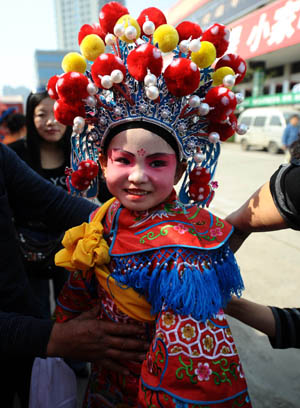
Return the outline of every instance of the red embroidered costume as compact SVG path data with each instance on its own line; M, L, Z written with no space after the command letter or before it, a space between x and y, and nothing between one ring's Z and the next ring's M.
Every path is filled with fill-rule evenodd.
M126 361L130 376L122 376L97 364L92 364L92 371L85 398L84 407L203 407L251 407L242 369L231 332L222 309L232 293L239 293L243 286L235 260L226 242L232 231L231 226L208 212L193 205L184 208L176 201L175 194L167 202L148 212L134 214L121 206L117 200L111 204L103 222L105 239L110 243L111 260L108 266L112 277L122 284L125 298L128 285L144 296L152 306L152 311L156 316L155 331L151 323L142 323L145 327L145 337L153 341L142 366ZM101 312L99 318L126 323L134 321L119 309L110 294L99 283L92 267L84 274L80 271L74 271L59 298L56 314L57 322L64 322L101 302ZM138 394L139 376L141 371L140 388Z

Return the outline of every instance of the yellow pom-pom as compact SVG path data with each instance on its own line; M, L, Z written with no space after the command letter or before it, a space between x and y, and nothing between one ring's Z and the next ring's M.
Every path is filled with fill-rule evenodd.
M141 29L139 23L132 17L128 14L120 17L116 24L117 25L118 24L123 25L125 30L125 34L119 38L121 39L121 40L125 42L130 43L134 41L140 37L141 33Z
M83 56L89 61L95 61L97 57L105 51L105 45L103 41L98 35L94 34L90 34L90 35L85 36L80 45L80 49Z
M86 71L87 64L85 58L80 54L75 52L71 52L67 54L66 54L63 60L61 65L64 72L69 72L71 71L83 73Z
M215 61L216 57L216 49L214 45L210 42L206 41L202 41L200 50L197 52L192 52L191 55L191 60L200 68L206 68L212 64Z
M230 75L234 76L235 74L235 73L231 67L229 67L225 66L218 69L212 74L213 84L211 85L216 86L221 85L223 84L223 80L225 76Z
M178 44L179 40L179 36L177 31L172 25L166 24L164 24L160 26L154 31L153 38L153 42L154 44L158 44L159 49L164 53L173 51L176 47Z

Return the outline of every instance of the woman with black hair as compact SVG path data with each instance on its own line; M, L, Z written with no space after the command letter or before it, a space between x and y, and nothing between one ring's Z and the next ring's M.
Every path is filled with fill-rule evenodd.
M32 93L28 96L26 106L26 121L27 133L26 138L17 141L9 145L28 165L44 178L59 187L66 189L66 180L65 169L70 163L70 138L72 129L63 125L55 120L53 110L54 100L50 98L47 91L37 93ZM50 317L49 277L53 280L55 300L68 276L67 271L56 268L52 262L47 262L45 258L53 258L47 253L52 253L52 247L58 246L58 239L63 231L51 231L38 219L27 218L25 213L22 218L14 220L19 234L19 241L27 273L33 290L40 301L43 315L46 319ZM41 247L31 247L35 240L42 243Z

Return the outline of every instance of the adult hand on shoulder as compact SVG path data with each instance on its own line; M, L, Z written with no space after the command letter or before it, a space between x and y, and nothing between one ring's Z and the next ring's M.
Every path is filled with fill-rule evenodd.
M121 364L121 361L132 361L141 362L145 357L145 351L150 345L143 340L138 340L137 336L145 334L145 329L139 326L131 324L119 324L95 319L99 311L99 305L91 310L83 313L78 317L63 323L55 323L53 327L47 348L47 356L52 357L59 356L65 358L69 358L86 361L100 361L102 365L126 375L130 372Z

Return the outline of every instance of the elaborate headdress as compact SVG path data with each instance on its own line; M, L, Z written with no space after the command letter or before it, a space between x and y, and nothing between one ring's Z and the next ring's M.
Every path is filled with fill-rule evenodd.
M224 141L236 132L245 133L245 127L238 126L234 113L237 103L242 102L242 95L234 93L231 88L242 80L246 72L246 62L234 53L225 55L229 42L229 30L221 24L215 24L203 33L199 25L191 22L183 22L175 28L168 24L163 13L156 8L151 7L143 10L137 20L130 16L128 10L118 2L111 2L102 7L99 18L100 24L82 26L78 36L81 53L68 53L61 62L65 73L51 78L48 84L49 95L56 100L54 110L56 119L64 124L73 126L72 145L72 167L69 171L70 192L90 196L96 195L97 158L107 136L113 129L130 122L138 122L143 126L172 135L177 144L180 158L188 161L187 170L180 194L180 200L185 204L191 200L207 206L213 195L212 180L220 150L220 140Z

